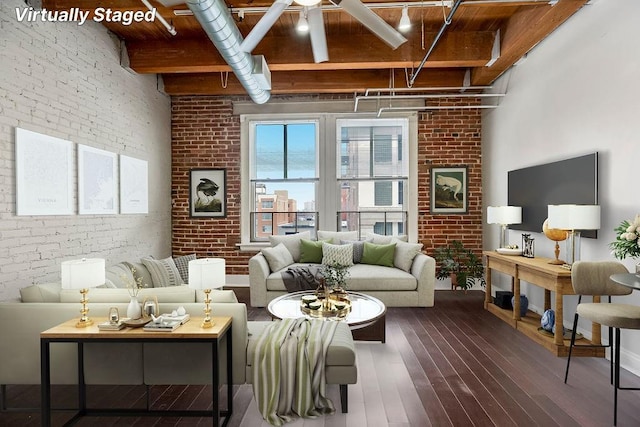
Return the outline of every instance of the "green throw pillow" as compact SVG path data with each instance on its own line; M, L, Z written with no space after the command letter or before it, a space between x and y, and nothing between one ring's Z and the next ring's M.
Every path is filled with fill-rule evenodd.
M302 238L300 241L300 263L321 263L323 258L322 243L329 240L324 240L314 241Z
M385 266L390 267L394 267L394 259L396 243L381 245L368 242L365 241L363 253L361 261L362 264L368 264Z

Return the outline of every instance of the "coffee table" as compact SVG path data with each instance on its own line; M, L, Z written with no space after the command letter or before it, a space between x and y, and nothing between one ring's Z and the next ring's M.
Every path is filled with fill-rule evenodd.
M376 298L365 294L354 292L346 292L351 302L351 311L344 317L323 317L323 319L333 321L343 321L347 323L354 333L354 339L380 341L384 343L386 339L385 330L385 321L386 307L383 302ZM298 291L300 292L288 293L276 298L269 303L267 308L272 317L278 319L306 317L315 318L304 313L301 309L301 302L302 296L315 294L315 291Z

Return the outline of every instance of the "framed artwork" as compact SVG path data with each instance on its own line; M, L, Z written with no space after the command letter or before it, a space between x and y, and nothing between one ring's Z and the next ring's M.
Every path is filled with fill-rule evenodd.
M468 168L465 166L457 167L435 167L431 169L431 214L438 214L467 213L468 209Z
M226 169L192 169L190 172L190 217L226 217L226 196L227 192L226 183Z
M148 214L148 165L147 161L138 159L120 154L120 214Z
M79 214L117 214L117 155L114 153L84 145L78 143L78 192Z
M16 215L74 215L73 184L74 173L73 166L73 142L22 129L16 127Z

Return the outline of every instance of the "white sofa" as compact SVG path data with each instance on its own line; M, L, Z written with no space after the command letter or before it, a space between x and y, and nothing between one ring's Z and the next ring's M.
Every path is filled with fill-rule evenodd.
M160 343L100 344L85 344L85 379L87 384L164 384L208 384L211 377L211 350L209 345ZM59 290L59 284L32 286L22 294L32 299L43 298L40 302L9 301L0 303L0 382L4 392L9 384L40 384L40 332L67 320L80 317L80 295L77 290ZM212 316L232 316L233 362L233 384L251 383L251 358L247 356L252 341L260 336L268 322L247 321L246 304L238 303L233 291L212 291ZM340 324L329 347L326 363L326 379L328 384L339 384L345 412L347 384L354 384L357 380L357 369L355 361L355 348L350 330L346 324ZM169 313L182 305L191 316L203 316L203 294L185 286L142 289L139 296L140 301L149 296L157 297L161 313ZM77 352L74 344L54 343L51 347L52 384L77 384ZM89 290L89 317L106 317L110 307L116 307L124 314L130 298L126 289L96 289ZM221 384L226 382L226 339L221 342L220 363ZM59 293L56 301L56 288Z
M346 285L347 290L364 293L380 299L387 307L430 307L434 305L435 278L435 259L417 250L422 245L408 244L396 238L370 234L366 240L376 244L396 243L397 245L393 267L387 266L357 263L349 267L349 274ZM273 249L282 243L289 251L294 262L281 268L272 268L275 264L266 258L271 254L261 252L252 257L249 262L250 284L250 299L252 307L265 307L273 299L287 292L281 273L291 267L315 264L298 261L304 258L300 251L300 240L309 238L309 234L299 233L295 235L281 236L272 236L271 243ZM318 231L318 239L326 240L333 244L338 244L356 238L354 232L328 232ZM409 250L414 250L412 259L406 255ZM404 260L397 259L404 256Z

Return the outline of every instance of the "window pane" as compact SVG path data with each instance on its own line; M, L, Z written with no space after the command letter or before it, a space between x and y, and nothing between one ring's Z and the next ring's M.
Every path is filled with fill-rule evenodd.
M375 202L375 206L392 206L392 181L376 181L374 185Z
M255 128L255 136L254 147L255 159L254 178L259 179L273 178L272 179L284 178L284 125L280 124L258 124Z
M371 151L370 134L370 127L343 127L341 130L340 151L341 159L341 165L340 176L345 177L369 177L371 174L371 160L370 155Z
M286 152L287 150L287 178L313 178L317 177L316 164L316 132L314 123L305 123L301 124L290 124L286 125L287 135Z
M337 121L340 125L340 139L339 143L340 155L339 161L340 167L339 176L346 178L386 176L408 176L408 165L402 160L406 158L403 152L404 148L402 142L403 126L383 126L384 120L380 120L381 125L365 126L350 125L358 120Z

